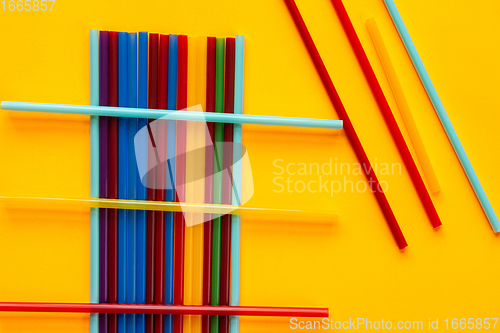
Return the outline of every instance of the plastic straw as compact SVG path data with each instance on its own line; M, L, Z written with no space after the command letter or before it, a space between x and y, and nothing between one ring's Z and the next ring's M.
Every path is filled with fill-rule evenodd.
M99 303L109 303L108 269L108 209L100 209L99 212L99 272ZM109 148L108 144L109 126L109 119L106 117L99 117L99 198L108 198L109 194L108 182L109 178L109 159L108 154ZM99 42L100 46L99 51L100 56L99 69L99 106L109 106L109 31L101 31ZM105 314L99 314L99 332L104 333L108 332L108 316Z
M203 285L204 228L206 223L195 225L189 228L192 232L193 236L193 244L192 249L193 253L192 272L192 297L191 302L186 301L187 304L202 305ZM196 100L194 104L201 104L201 110L206 110L206 88L207 78L206 74L207 60L207 37L198 37L197 42L196 63L195 83L196 81ZM205 182L205 152L196 153L195 170L195 176L200 180L195 183L194 191L194 202L204 202ZM207 131L206 124L190 122L188 124L194 125L195 143L195 147L204 147L206 140L205 136ZM202 316L185 316L191 318L192 327L192 331L196 333L201 333ZM204 214L197 214L196 216L201 223Z
M128 108L87 106L17 102L2 101L0 107L3 110L54 113L58 113L82 115L93 115L119 117L157 119L194 121L226 123L230 123L283 126L312 128L335 129L342 129L342 121L337 120L321 119L270 116L250 115L245 114L241 115L218 113L205 113L189 111L163 110L144 110Z
M431 193L436 193L440 191L440 186L420 135L403 91L390 57L376 22L374 18L369 18L366 23L380 60L383 66L386 75L406 126L410 139L414 146L417 157L419 161L428 186Z
M185 258L184 271L184 304L194 304L193 299L194 275L193 277L194 266L193 262L194 260L193 228L188 226L185 230L184 254ZM188 106L193 106L196 102L197 68L197 51L196 37L188 36L187 83L187 93L186 100ZM185 173L185 177L182 183L186 183L185 188L185 198L184 202L195 202L194 189L194 182L186 182L186 179L195 179L195 158L194 154L190 154L186 156L184 169ZM196 134L196 123L192 122L186 122L185 142L186 142L184 153L190 152L195 150ZM183 316L183 327L185 332L193 332L192 321L193 316ZM177 169L179 178L181 175L181 167L179 159ZM178 124L178 150L180 145L179 134L180 124ZM180 192L179 194L179 201L182 202ZM186 219L193 220L192 215Z
M333 105L339 116L344 122L345 131L355 152L360 163L365 166L364 168L366 176L370 184L373 184L374 194L385 217L388 225L399 249L405 248L407 243L394 215L385 195L380 189L380 185L367 156L336 90L325 66L300 13L294 1L292 0L284 0L313 62Z
M166 276L165 267L165 253L167 244L165 232L167 217L166 213L157 211L155 215L156 222L155 239L155 304L165 304L165 298ZM165 164L160 162L166 160L167 156L167 121L163 120L156 120L154 124L156 128L156 135L155 139L156 153L159 159L156 168L157 185L156 190L156 200L162 202L167 200L167 190L165 190L167 175ZM168 84L169 42L169 35L160 35L158 63L158 108L167 108L167 88ZM155 324L154 332L163 332L164 322L163 316L159 315L154 318Z
M208 221L204 226L204 236L203 285L203 305L211 305L212 268L213 222L211 217L207 215L204 219ZM206 93L206 113L213 113L215 109L215 78L216 56L216 37L207 37L207 70ZM214 153L209 144L207 144L205 152L205 174L206 176L204 202L209 204L213 203L213 195ZM209 122L207 125L207 132L206 142L213 143L214 139L215 124ZM210 316L202 316L202 333L206 333L210 332Z
M184 264L185 228L184 215L180 213L174 213L174 270L173 304L181 306L184 302ZM181 202L185 202L186 160L186 121L176 121L176 131L175 174L172 179L175 179L175 201ZM184 110L187 108L188 63L188 39L186 35L178 35L178 62L177 109ZM182 333L183 329L183 320L182 316L173 316L173 333Z
M288 307L259 307L241 306L237 307L223 306L204 306L174 305L151 305L107 304L83 303L10 303L4 302L0 304L0 311L5 312L55 312L78 313L133 313L156 314L167 314L222 315L257 316L296 317L328 317L329 313L328 308L310 308Z
M127 303L127 210L118 210L118 303L122 304ZM118 199L127 199L127 170L128 166L127 153L127 143L128 139L127 134L127 129L128 125L127 118L118 118ZM118 106L127 108L128 104L128 35L126 32L119 32L118 47ZM118 332L122 333L126 331L126 319L125 314L117 314L118 326Z
M99 303L99 210L93 207L90 212L90 273L90 303ZM99 198L99 120L98 116L91 116L90 121L90 172L91 176L90 181L90 196L93 198ZM99 106L99 41L98 30L91 29L90 32L90 105ZM99 315L94 313L90 315L90 333L98 333L99 329Z
M167 245L165 249L165 304L173 304L174 265L174 214L170 212L166 214L166 239ZM169 35L168 62L168 107L174 110L177 108L177 94L178 86L177 82L178 60L178 53L179 35ZM166 200L170 202L175 201L175 189L172 181L175 176L176 129L176 125L175 121L167 121L167 158L169 161L166 172L167 191L166 192ZM164 329L166 333L172 332L173 324L171 315L164 316Z
M127 251L127 303L132 304L136 304L137 300L136 296L137 280L137 211L129 209L127 219L127 232L128 238ZM128 148L128 186L127 197L130 201L138 199L137 190L137 180L138 176L134 144L134 138L137 132L137 119L131 118L128 122L127 144ZM128 107L137 107L137 91L138 87L137 82L137 33L130 33L127 35L128 83ZM133 313L126 316L127 324L126 332L133 333L136 331L136 317Z
M261 220L267 223L273 221L280 222L282 221L291 223L303 220L332 223L337 221L337 212L329 210L299 209L285 209L265 207L252 207L232 205L214 204L197 204L173 202L144 201L140 200L100 199L89 198L81 199L34 197L24 197L0 196L0 202L11 208L29 207L32 209L48 208L73 209L105 208L112 209L123 209L147 211L157 211L180 212L196 214L205 214L222 215L227 214L236 215L240 215L250 220ZM311 219L305 218L310 215ZM202 224L209 224L209 221Z
M221 268L220 305L229 305L230 291L230 261L231 239L231 215L225 215L221 217ZM234 96L235 46L235 38L226 38L225 73L224 113L234 113ZM223 149L223 153L222 170L232 170L233 158L233 138L234 124L223 124L223 142L232 144L226 144ZM232 200L232 195L233 181L232 177L223 177L222 184L222 204L231 204ZM219 319L219 332L226 333L229 331L229 316L221 316Z
M487 218L492 228L495 233L500 232L500 223L486 194L460 141L457 134L430 78L411 38L408 32L393 0L383 0L389 12L416 70L424 86L437 114L454 149L471 184Z
M442 224L440 219L414 160L401 132L374 72L349 17L341 0L331 0L356 56L370 87L391 134L405 165L422 204L433 228L437 228Z
M118 211L111 208L108 212L108 240L108 254L109 256L108 263L109 303L118 303ZM109 198L114 199L118 199L118 118L112 116L109 121ZM118 106L118 32L112 30L109 34L109 106ZM116 333L118 328L117 315L111 314L109 317L109 333Z
M147 256L146 245L146 235L147 231L146 220L146 211L137 211L137 283L136 296L137 304L146 304L146 260ZM148 32L139 32L138 70L138 107L143 109L147 108L147 81L148 77L147 73L148 69ZM137 139L137 145L142 148L138 149L139 155L135 158L141 163L147 163L147 140L146 131L139 131ZM137 200L147 200L147 189L142 183L138 174L137 176ZM136 333L145 333L145 314L140 314L136 316ZM147 120L143 118L138 118L138 130L147 126ZM138 173L138 169L136 165L135 169Z
M212 264L212 268L211 305L220 305L220 293L221 255L221 218L216 216L213 220L213 225ZM222 204L222 179L221 175L223 158L222 144L223 140L223 124L215 123L214 140L213 142L215 159L214 160L214 189L213 204ZM224 38L216 38L216 55L215 88L215 113L223 113L224 91L224 54L225 42ZM210 333L219 333L219 318L213 315L210 320Z
M153 304L155 300L155 216L154 212L147 212L147 268L146 293L146 304ZM158 101L158 41L159 35L152 32L149 36L149 65L148 108L156 110ZM146 323L146 333L152 333L154 330L154 317L149 315L145 317ZM156 200L156 191L148 186L147 191L147 199L151 201ZM153 154L147 154L148 171L156 164ZM156 175L152 172L148 174L148 182L156 183ZM152 120L148 119L147 127L151 130L149 126ZM144 110L145 114L149 110Z
M240 241L241 219L240 215L232 215L231 238L231 277L230 306L239 306L240 266ZM234 104L234 114L241 114L243 111L243 85L244 63L244 36L238 34L236 38L235 63L235 81ZM234 124L234 146L233 157L234 161L233 166L233 179L234 185L232 203L239 206L241 200L241 163L240 159L242 154L240 145L242 142L242 126L239 124ZM239 316L230 316L230 333L239 333Z

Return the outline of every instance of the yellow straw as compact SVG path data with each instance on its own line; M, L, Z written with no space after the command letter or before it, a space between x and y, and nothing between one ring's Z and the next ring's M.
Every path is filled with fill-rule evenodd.
M194 257L193 248L193 227L185 229L185 245L184 300L184 304L193 304L193 261ZM188 69L187 92L187 99L188 111L195 105L196 85L196 60L197 54L195 37L188 36ZM196 156L193 154L186 154L186 175L187 179L186 188L186 202L194 202L194 182L189 180L195 179L194 169ZM196 123L188 121L187 124L187 131L186 152L194 152L195 150ZM193 316L189 315L183 316L184 324L184 332L193 332ZM192 220L194 216L189 212L190 216L185 220Z
M196 224L193 228L193 251L194 255L193 260L193 305L202 305L203 271L204 224ZM198 37L197 44L197 59L196 104L202 105L202 110L206 111L206 77L207 55L207 37ZM200 153L196 154L197 161L196 166L196 179L200 179L195 184L195 202L204 202L205 184L205 150L201 148ZM196 147L205 147L205 140L207 133L207 128L205 123L195 122L196 130ZM201 316L193 316L193 332L197 333L201 333ZM203 217L200 213L198 216L201 221Z
M268 223L275 221L278 222L298 222L303 221L311 223L317 222L320 223L324 222L329 223L337 221L337 212L329 210L303 210L293 209L261 208L231 205L213 204L198 204L190 203L168 202L110 199L84 198L86 199L72 198L21 197L7 196L0 196L0 203L4 204L6 208L37 209L47 209L54 208L58 209L97 208L124 209L162 211L169 211L189 213L197 213L194 215L202 215L207 213L215 215L231 214L232 215L240 215L250 220L256 220Z
M382 37L374 18L369 18L366 23L370 34L394 95L409 135L410 139L414 146L417 157L419 161L428 186L431 193L436 193L440 191L440 186L416 125L406 99L398 78L394 68Z

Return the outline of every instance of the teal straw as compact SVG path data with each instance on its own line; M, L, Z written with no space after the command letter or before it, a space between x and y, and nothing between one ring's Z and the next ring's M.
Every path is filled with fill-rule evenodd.
M230 306L239 306L240 280L240 243L241 221L240 215L233 215L232 219L231 234L231 269L230 284L231 288L230 297ZM244 62L244 36L237 34L236 39L235 66L235 82L234 105L234 114L242 114L243 104L243 84ZM233 147L233 193L232 202L237 205L241 205L241 183L242 125L240 124L234 124ZM239 316L230 316L230 333L239 333Z
M423 85L424 86L438 116L455 151L482 207L484 212L488 219L491 226L495 233L500 232L500 223L486 194L459 139L457 134L447 114L434 86L416 49L393 0L383 0L386 6L403 42Z
M90 213L90 303L99 303L99 213L98 208L91 208ZM99 117L94 115L90 117L90 155L90 194L91 198L99 198ZM90 32L90 104L93 106L99 106L99 44L98 31L93 29ZM99 315L96 313L90 313L90 333L99 333Z
M162 119L173 120L200 121L221 123L248 124L284 126L315 128L334 129L342 129L343 122L339 120L299 118L253 115L233 114L205 112L184 111L130 108L116 107L90 106L70 105L35 103L13 102L7 102L3 101L0 105L0 109L4 110L55 113L100 116L109 116L116 117Z

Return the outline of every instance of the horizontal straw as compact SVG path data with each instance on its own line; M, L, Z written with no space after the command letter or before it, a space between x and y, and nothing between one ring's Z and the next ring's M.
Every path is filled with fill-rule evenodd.
M268 208L246 207L233 205L213 204L197 204L173 202L146 201L132 200L108 199L96 199L92 198L88 199L60 198L27 197L0 196L0 203L4 203L8 205L19 205L19 207L33 207L50 208L50 205L67 208L99 208L122 209L159 211L168 211L190 213L199 213L222 214L241 215L247 217L258 217L262 219L272 221L273 218L282 217L288 220L299 220L309 216L311 221L315 219L324 220L328 222L336 222L338 215L336 211L324 210L306 210L290 209Z
M500 232L500 222L482 186L464 149L440 99L427 71L406 28L401 16L393 0L383 0L386 6L403 42L417 72L423 84L446 133L455 151L482 207L484 212L488 219L491 226L495 233Z
M0 311L5 312L54 312L77 313L123 313L146 314L179 314L202 315L228 315L251 316L299 317L329 317L329 308L310 308L288 307L262 307L240 306L207 306L177 305L149 305L127 304L106 304L84 303L30 303L2 302L0 305Z
M8 102L2 101L0 105L0 109L4 110L71 114L108 116L117 117L161 119L172 120L201 121L224 123L243 124L270 125L333 129L342 129L343 123L341 120L284 117L238 114L211 113L190 111L164 110L158 110L112 107L86 106L36 103L14 102Z

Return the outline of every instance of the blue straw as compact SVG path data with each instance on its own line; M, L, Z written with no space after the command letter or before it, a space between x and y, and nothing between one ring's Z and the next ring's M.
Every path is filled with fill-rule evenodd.
M231 270L230 283L231 287L230 298L230 306L239 306L240 268L240 243L241 217L238 215L233 215L232 219L231 234ZM235 66L235 82L234 105L234 114L242 114L243 104L244 51L244 36L237 34L236 39ZM241 175L242 135L242 124L234 124L233 149L233 195L232 200L233 204L241 205ZM239 316L230 316L230 333L239 333Z
M174 264L174 212L166 212L166 223L165 228L166 236L165 240L166 242L165 247L166 251L165 260L165 304L173 304L173 286ZM175 168L176 136L176 121L168 121L167 134L167 153L166 200L171 202L175 201L175 190L174 186ZM177 68L178 46L178 36L170 34L169 39L168 72L168 86L167 107L172 110L175 110L177 106ZM173 326L172 315L164 315L164 332L168 333L172 332Z
M128 264L127 271L127 303L132 304L136 304L136 270L137 260L136 256L137 250L136 246L137 210L128 210L128 223L127 227L128 239L128 256L127 260ZM131 118L128 121L127 145L128 151L128 200L137 200L137 180L138 176L135 155L134 139L137 132L137 119ZM128 33L128 107L137 107L137 33ZM135 314L126 314L126 321L127 322L126 329L127 333L133 333L136 331Z
M2 101L0 107L3 110L53 113L58 113L84 115L92 115L133 118L142 118L175 120L198 121L222 123L245 124L268 125L298 127L332 129L342 129L343 121L339 120L286 117L268 116L209 112L202 112L148 109L144 110L130 108L112 107L92 106L70 105L55 104L33 103Z
M146 304L146 211L137 211L137 245L137 277L136 302L139 304ZM138 77L138 108L147 109L147 93L148 47L148 32L139 32ZM143 118L138 118L138 132L135 144L137 144L137 152L136 159L139 163L143 163L145 170L147 161L147 140L146 131L139 131L147 125L147 119ZM133 170L137 171L137 200L147 200L147 190L145 186L146 178L142 183L138 173L138 168L136 165ZM136 314L136 333L145 333L145 314Z
M500 232L500 223L486 194L459 139L457 134L451 122L432 82L416 49L393 0L384 0L386 6L404 44L408 53L433 105L436 112L455 151L482 207L484 212L488 219L491 226L495 233Z
M127 300L127 210L118 210L118 304L124 304ZM118 118L118 199L127 199L127 126L128 118ZM128 34L125 32L119 32L118 41L118 103L119 107L127 107L128 103L128 77L127 73L128 61L127 57L128 39ZM118 326L118 333L122 333L126 332L126 318L125 314L117 314Z
M90 213L90 293L90 303L99 303L99 210L96 208L91 208ZM91 162L90 169L90 194L91 198L99 198L99 116L90 116L90 158ZM90 30L90 105L99 106L99 39L97 30ZM99 329L99 315L93 312L90 316L90 333L98 333Z

